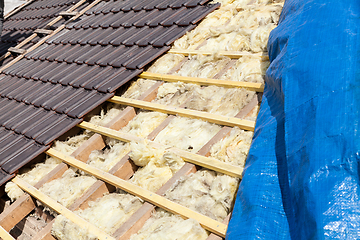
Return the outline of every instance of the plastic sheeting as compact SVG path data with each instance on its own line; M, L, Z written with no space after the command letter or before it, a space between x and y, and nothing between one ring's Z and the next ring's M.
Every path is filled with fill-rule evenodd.
M359 174L360 170L359 159L360 139L359 135L360 91L360 7L359 0L332 1L328 0L286 0L279 25L271 34L268 45L271 64L267 72L265 90L253 140L227 234L228 239L360 239L360 201Z

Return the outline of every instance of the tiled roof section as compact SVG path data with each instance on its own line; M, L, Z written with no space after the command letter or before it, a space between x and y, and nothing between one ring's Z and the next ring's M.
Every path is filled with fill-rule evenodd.
M106 2L101 2L37 48L27 54L21 60L6 68L0 75L0 135L0 165L5 174L11 174L45 150L52 141L80 122L84 115L113 96L115 90L142 72L142 68L168 50L173 42L195 26L199 21L220 5L207 4L208 0L178 0L164 1L155 0L151 1L137 0L117 1L111 0ZM7 24L7 30L11 27L14 31L29 31L41 27L42 21L56 15L54 9L60 9L68 3L75 3L67 0L61 7L57 1L48 0L46 6L44 0L35 3L14 16L14 25ZM30 26L26 30L22 21L27 20L38 23ZM35 18L31 19L27 11L38 10ZM21 18L17 26L15 18Z
M61 11L65 11L81 0L38 0L28 5L12 16L6 19L4 23L1 37L0 48L0 56L6 53L9 48L15 46L35 32L33 31L44 27L56 17L58 16ZM37 38L32 41L21 48L26 49L30 47L37 42ZM66 19L62 19L53 26L55 27L65 23ZM78 10L80 10L88 5L88 3L84 3Z

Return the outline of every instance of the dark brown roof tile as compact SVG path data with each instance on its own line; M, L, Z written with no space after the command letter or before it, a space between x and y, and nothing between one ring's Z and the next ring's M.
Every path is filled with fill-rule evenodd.
M39 135L37 136L36 141L37 142L44 145L47 145L60 136L75 126L83 120L81 119L76 119L68 117L65 117L55 124L54 124Z
M14 139L6 145L4 142L0 143L0 156L1 154L0 162L0 166L7 162L10 159L19 152L23 151L31 145L33 144L33 141L32 141L21 135L15 134L13 135L16 135L16 139Z
M13 176L14 175L10 175L30 161L37 156L48 149L50 146L39 145L33 141L31 145L21 151L16 151L17 154L8 159L1 167L3 169L10 174L5 176L4 178L7 179L5 182L12 178ZM1 183L4 179L1 179L0 182Z
M39 108L34 107L30 106L27 106L26 110L11 118L11 121L4 123L4 126L6 129L13 130L18 126L21 125L22 122L36 114L39 109Z
M107 92L111 93L113 92L124 84L130 80L135 77L143 71L138 69L136 70L129 70L127 69L119 74L115 75L103 82L104 83L100 86L99 86L97 90L101 92Z
M188 31L192 30L195 26L196 25L190 25L187 27L180 27L175 25L171 27L167 30L167 31L158 37L152 44L155 47L169 46L170 45L178 38L183 35Z
M56 113L52 111L49 111L49 115L48 113L45 118L43 118L35 123L30 127L23 133L26 137L37 140L36 139L36 137L40 135L40 134L44 132L49 128L66 117L65 115Z

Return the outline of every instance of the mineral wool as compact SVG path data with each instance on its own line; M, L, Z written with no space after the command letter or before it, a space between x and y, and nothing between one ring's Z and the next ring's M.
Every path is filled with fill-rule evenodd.
M214 86L209 86L201 88L199 87L194 88L191 96L187 102L186 101L185 107L190 109L207 112L220 115L227 116L234 116L239 113L242 108L247 105L254 96L255 92L240 88L226 88Z
M213 137L221 128L219 125L209 123L201 120L182 117L175 117L169 124L166 128L159 133L155 139L155 142L185 150L195 153Z
M39 190L58 202L63 206L68 207L77 199L92 185L96 182L96 178L91 176L83 175L76 173L73 169L69 169L59 178L44 184Z
M127 154L130 150L130 144L113 139L107 139L108 147L103 150L96 150L92 151L87 162L90 165L98 168L104 171L108 171ZM149 112L143 111L138 114L124 127L119 131L129 133L135 135L139 137L145 137L151 133L167 116L166 114L155 112Z
M98 199L94 202L89 202L89 207L84 210L77 210L75 213L90 223L96 226L108 234L112 234L137 210L142 206L142 201L138 198L126 193L110 193ZM57 216L53 225L51 233L59 240L84 240L97 239L96 237L90 234L84 229L80 227L63 216Z
M283 0L234 0L233 2L232 0L232 5L242 6L255 5L266 5L271 4L282 3L285 1Z
M105 126L107 124L118 115L119 115L124 108L124 107L121 106L117 104L110 104L105 108L107 109L101 109L101 111L99 115L96 115L92 116L89 122L93 124L101 126Z
M269 65L269 61L268 60L264 60L260 58L247 56L244 56L239 58L236 62L235 66L232 67L222 76L219 78L221 79L233 81L254 82L255 83L264 83L264 77L267 69Z
M184 165L184 161L178 156L172 153L167 151L163 148L156 148L149 146L148 141L142 142L131 142L131 151L129 155L131 159L136 165L140 167L131 178L129 181L145 189L155 192L172 177L174 173L180 169Z
M189 56L189 60L183 64L179 70L173 74L175 75L191 77L208 78L212 78L218 73L230 62L230 58L213 55L209 56L199 55L195 55L193 56Z
M248 5L236 14L225 27L226 28L234 27L237 30L242 29L240 28L253 29L257 28L260 26L271 24L277 24L279 19L282 8L282 5L268 5L270 6L262 5L258 6Z
M188 219L184 220L179 216L169 213L159 208L146 222L142 229L138 233L131 236L129 240L160 240L158 239L167 240L203 240L207 239L209 233L201 227L197 221L193 219Z
M222 222L229 213L231 209L234 197L238 184L238 179L227 175L225 175L208 170L203 169L193 174L181 178L165 193L165 197L170 200L176 202L193 210L214 219Z
M129 150L130 150L129 145L130 144L119 141L112 141L108 146L108 147L103 150L93 150L89 156L87 163L91 166L98 168L104 171L109 171L116 163L120 161L122 157L124 157Z
M267 46L268 38L270 33L276 26L276 24L267 24L269 25L261 26L253 31L251 34L250 39L250 45L251 51L255 52L267 51Z
M141 79L143 78L138 78L137 81L133 82L129 88L127 90L122 96L123 97L134 99L138 99L144 92L156 83L157 82L153 80Z
M223 162L242 167L244 167L246 158L250 147L253 134L253 132L249 131L245 131L236 127L231 130L230 134L218 142L213 145L210 151L211 155L210 156L214 158Z
M166 74L168 73L181 62L184 58L185 57L181 54L176 54L168 53L156 60L155 63L150 66L147 70L149 72L162 74Z
M222 26L234 16L237 12L235 8L229 8L225 9L220 9L208 15L195 29L188 33L178 40L174 42L174 49L194 49L200 46L204 41L206 39L211 35L211 29Z
M177 106L181 106L190 109L228 116L235 116L253 97L255 93L254 91L250 91L242 88L228 88L213 86L215 85L202 87L198 85L179 82L175 83L164 83L159 89L157 97L153 102L154 102L166 105ZM252 80L252 79L249 73L247 80ZM234 72L238 71L236 67L233 71ZM260 77L257 74L256 77Z

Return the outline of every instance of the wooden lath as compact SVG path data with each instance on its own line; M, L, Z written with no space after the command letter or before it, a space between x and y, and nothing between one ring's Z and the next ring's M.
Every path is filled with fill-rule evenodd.
M197 220L203 227L209 231L217 234L223 237L225 237L227 226L224 224L196 212L171 201L159 195L148 190L146 190L136 185L119 178L113 175L86 164L76 159L61 153L51 148L45 153L64 162L91 175L127 192L155 205L172 213L177 214L181 216L186 219L191 218Z
M243 171L243 168L236 166L231 165L217 160L205 157L183 150L172 147L166 146L152 141L148 141L149 145L155 148L161 148L166 149L166 151L174 153L182 158L186 161L209 169L226 174L231 176L240 178ZM79 124L78 123L78 127L98 133L102 135L122 141L127 142L140 142L144 141L144 139L131 134L119 132L111 129L99 126L87 122L83 122Z
M254 53L235 51L218 51L214 52L198 50L192 50L184 49L186 50L180 49L171 49L167 52L169 53L178 54L183 54L184 56L195 55L216 55L228 57L234 59L238 59L244 56L259 58L264 59L262 60L267 60L269 59L268 55L264 55L263 53Z
M232 117L228 117L220 115L208 113L209 112L203 112L194 110L186 109L155 103L148 102L132 99L121 97L115 96L107 101L122 105L131 106L137 108L160 112L164 113L169 114L198 119L204 120L213 123L221 125L236 127L246 130L254 131L255 126L255 122Z
M116 240L92 224L89 223L82 218L77 215L48 196L18 177L15 177L12 181L23 190L40 201L45 205L49 207L58 213L62 215L71 221L75 223L90 233L96 236L101 240ZM79 162L81 161L75 160Z
M236 7L236 10L239 11L250 9L254 9L254 7L249 5L247 6ZM265 5L267 6L279 6L283 7L284 3L272 3L270 4ZM227 7L222 7L225 8Z
M167 74L161 74L146 72L142 72L138 77L146 79L158 80L170 82L179 82L177 81L188 83L203 85L213 85L221 87L232 88L236 87L237 88L246 88L246 89L255 91L259 92L263 92L264 90L264 84L259 83L245 82L232 81L207 78L187 77L173 75Z
M54 30L42 29L37 29L33 32L37 34L47 35L51 34L53 31Z

